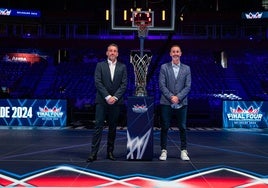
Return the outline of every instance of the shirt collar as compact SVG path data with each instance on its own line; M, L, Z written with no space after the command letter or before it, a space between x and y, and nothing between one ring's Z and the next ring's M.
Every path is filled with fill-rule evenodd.
M171 64L172 62L172 67L180 68L180 63L178 64L174 64L172 61Z
M114 64L111 60L107 59L108 64L111 65L111 64L115 65L117 61L114 62Z

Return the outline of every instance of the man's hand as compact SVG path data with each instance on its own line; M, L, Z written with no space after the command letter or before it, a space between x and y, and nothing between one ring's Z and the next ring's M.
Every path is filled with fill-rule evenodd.
M174 104L178 104L179 102L179 100L177 96L171 96L171 102Z
M117 101L115 97L113 96L111 97L107 100L107 103L111 105L115 103Z

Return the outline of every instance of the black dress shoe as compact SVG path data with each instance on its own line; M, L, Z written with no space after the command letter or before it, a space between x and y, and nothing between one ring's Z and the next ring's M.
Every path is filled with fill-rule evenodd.
M97 160L97 156L95 155L90 155L87 160L86 162L92 162L96 160Z
M115 161L116 159L113 154L112 152L108 152L107 155L107 159Z

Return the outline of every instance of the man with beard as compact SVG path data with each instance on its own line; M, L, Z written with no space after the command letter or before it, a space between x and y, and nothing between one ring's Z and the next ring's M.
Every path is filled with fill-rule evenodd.
M94 76L96 89L97 90L95 102L96 103L95 120L95 129L92 140L91 153L88 158L86 162L92 162L97 160L97 155L101 141L102 133L105 123L107 117L108 132L107 145L107 159L115 161L116 159L113 154L114 147L116 135L116 124L118 120L120 113L121 108L124 103L124 94L126 90L127 86L127 70L126 65L116 60L119 54L118 50L118 46L115 44L110 44L107 48L106 54L107 56L107 60L98 63L96 67Z

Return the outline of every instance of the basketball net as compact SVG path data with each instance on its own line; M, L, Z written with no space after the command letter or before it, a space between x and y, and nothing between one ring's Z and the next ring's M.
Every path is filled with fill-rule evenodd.
M136 25L138 30L138 34L140 41L140 47L139 54L133 53L131 56L131 60L129 61L133 64L135 77L135 84L136 88L135 95L138 96L147 96L146 85L146 78L148 70L148 67L151 61L152 56L147 54L144 55L144 39L147 37L148 33L148 22L147 22L144 20L140 20L135 22Z

